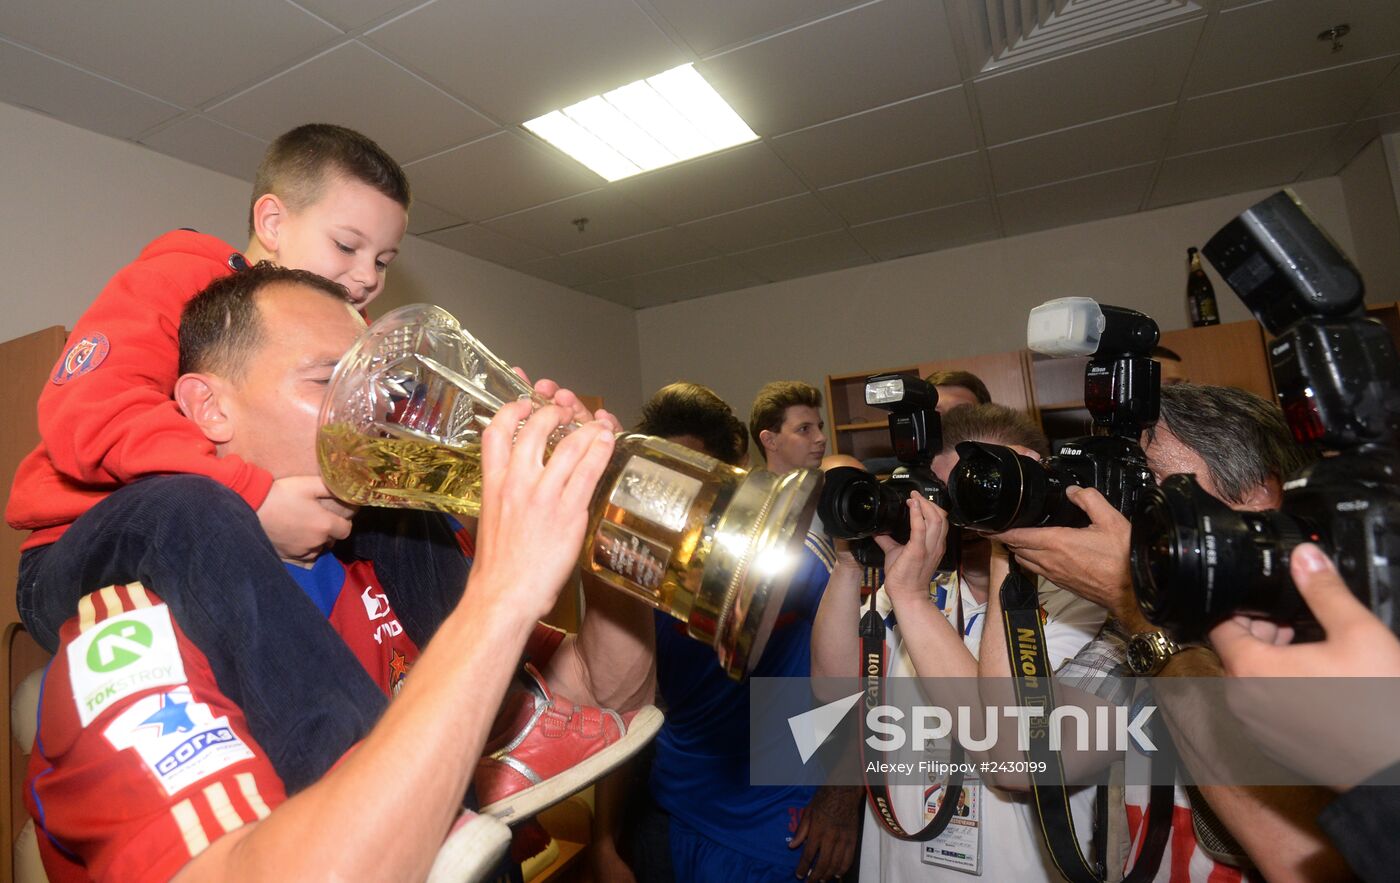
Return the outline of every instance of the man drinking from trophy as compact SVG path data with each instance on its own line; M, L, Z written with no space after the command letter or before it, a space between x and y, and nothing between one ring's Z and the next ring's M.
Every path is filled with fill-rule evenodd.
M317 782L290 796L218 674L257 633L280 628L275 618L221 623L225 640L193 642L160 597L180 590L178 561L148 582L90 586L47 674L26 794L50 878L166 879L182 871L231 879L357 878L370 868L383 879L421 879L431 872L476 878L498 858L507 836L499 822L460 810L470 784L484 810L514 822L578 789L640 748L661 723L652 707L620 713L600 705L637 709L653 692L650 611L624 599L591 605L576 637L539 626L577 563L594 490L612 455L616 425L578 413L574 395L542 383L554 404L506 403L481 435L481 510L477 540L462 536L456 554L472 559L469 580L393 592L378 579L371 550L392 554L393 531L374 530L374 543L341 542L307 567L279 562L266 539L247 548L249 559L268 558L267 579L255 588L282 603L319 607L326 631L311 640L285 629L275 649L287 679L325 662L305 649L332 635L382 695L392 698L382 716ZM316 475L318 416L333 368L365 328L340 286L308 273L263 265L217 280L187 305L180 327L181 374L175 401L221 456L238 456L281 476ZM583 424L557 442L550 437L573 420ZM189 476L159 476L148 481L190 481Z

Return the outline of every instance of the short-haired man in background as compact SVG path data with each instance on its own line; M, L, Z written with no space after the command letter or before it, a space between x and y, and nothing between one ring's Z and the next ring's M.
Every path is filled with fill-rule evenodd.
M924 379L935 386L938 394L937 412L944 414L953 408L966 405L988 404L992 402L991 395L984 382L976 375L966 370L955 369L934 372L928 375Z
M819 468L826 449L825 424L820 412L823 397L816 388L799 381L775 381L764 385L759 391L752 406L749 427L754 442L762 453L769 471L779 473L799 468Z

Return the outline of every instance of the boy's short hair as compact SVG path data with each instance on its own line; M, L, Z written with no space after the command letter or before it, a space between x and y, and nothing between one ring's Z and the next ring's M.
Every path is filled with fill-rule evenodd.
M786 410L794 406L806 406L820 409L822 405L822 394L814 387L801 381L774 381L763 386L759 391L753 404L748 428L755 445L762 449L761 432L765 430L776 432L781 430Z
M650 435L669 438L687 435L696 437L709 455L732 465L739 461L741 453L735 431L737 421L728 405L713 390L698 384L682 381L670 384L658 390L644 406L636 431Z
M1005 445L1019 445L1035 451L1043 457L1050 455L1049 444L1046 435L1030 416L1023 412L999 404L980 404L955 408L942 415L943 451L950 451L963 441L977 441Z
M348 293L343 286L309 271L284 268L264 260L252 267L215 280L184 306L178 332L179 354L179 374L212 372L237 381L246 370L248 356L261 344L262 332L256 297L267 286L279 283L306 286L347 303L351 302Z
M278 137L267 149L256 173L249 213L249 236L253 235L253 206L263 195L276 194L291 210L299 210L317 201L327 178L341 176L372 187L407 210L411 203L411 190L406 174L396 161L373 140L353 130L336 125L316 123L299 126Z
M929 383L935 386L956 386L964 388L973 393L979 404L989 404L992 400L989 391L983 381L973 373L963 370L947 370L934 372L923 378Z

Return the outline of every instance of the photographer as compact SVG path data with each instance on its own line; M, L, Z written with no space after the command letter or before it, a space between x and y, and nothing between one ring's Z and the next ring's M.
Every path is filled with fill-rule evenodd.
M1290 560L1291 578L1327 635L1323 641L1287 647L1291 631L1267 621L1240 616L1217 625L1209 634L1229 677L1400 677L1400 643L1387 625L1368 610L1347 588L1330 559L1316 546L1305 543L1294 550ZM1400 748L1351 738L1332 753L1345 756L1348 770L1359 780L1324 810L1318 821L1356 873L1368 881L1392 880L1400 866L1400 840L1393 835L1400 818L1400 788L1367 786L1365 779L1400 762ZM1279 702L1272 691L1265 702L1231 703L1232 710L1254 737L1277 759L1300 771L1313 771L1320 752L1316 741L1299 737L1312 721L1329 728L1331 720L1318 720L1317 710ZM1335 728L1326 734L1331 745L1338 743ZM1318 774L1325 777L1336 767L1328 765Z
M910 503L911 541L903 547L884 535L876 538L885 553L885 585L876 597L876 608L888 622L889 665L886 677L974 678L979 675L978 659L994 577L990 541L964 542L960 567L950 591L931 591L931 579L945 547L946 517L943 510L916 494ZM963 784L970 805L980 807L982 878L990 880L1030 879L1057 880L1058 875L1042 843L1027 798L970 778ZM813 677L852 677L857 671L861 567L843 546L813 627ZM1001 406L979 405L951 409L942 420L943 447L932 463L934 473L945 480L958 461L957 443L973 440L1012 446L1024 455L1038 457L1048 450L1044 435L1026 415ZM882 829L872 813L867 813L861 856L861 880L903 879L966 880L964 871L929 863L922 843L897 840ZM1103 612L1067 592L1053 590L1042 596L1047 646L1053 665L1069 658L1091 638L1103 620ZM915 786L891 788L898 815L905 820L920 818L924 810L923 788ZM1082 789L1072 799L1081 832L1090 831L1092 789ZM954 625L960 603L964 633ZM1004 674L1005 656L997 662ZM986 634L998 631L995 623Z
M1061 674L1086 691L1112 689L1112 681L1090 675L1129 675L1126 662L1131 642L1156 655L1156 677L1218 677L1223 673L1218 660L1208 649L1153 641L1159 633L1138 611L1129 570L1130 522L1092 489L1071 490L1071 500L1090 517L1089 527L1018 529L998 535L1025 569L1045 577L1106 609L1112 616L1098 636ZM1177 473L1194 474L1203 489L1233 508L1255 511L1279 506L1282 478L1304 465L1307 456L1293 441L1278 409L1251 393L1231 388L1180 384L1162 388L1160 422L1143 433L1142 443L1149 467L1158 481ZM1267 879L1333 879L1343 871L1312 820L1326 799L1317 789L1204 786L1200 791ZM1190 802L1178 786L1175 803L1187 820L1184 826L1173 825L1171 861L1164 861L1158 879L1208 880L1216 873L1236 873L1197 848L1189 821ZM1202 714L1185 727L1188 710L1163 707L1185 765L1206 781L1205 757L1216 742L1234 737ZM1138 819L1146 802L1146 786L1128 787L1125 800Z

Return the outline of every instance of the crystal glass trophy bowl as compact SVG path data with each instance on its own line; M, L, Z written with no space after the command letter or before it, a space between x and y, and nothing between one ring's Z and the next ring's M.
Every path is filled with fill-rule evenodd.
M723 668L734 678L742 678L757 662L779 612L817 500L821 474L811 469L779 474L745 471L654 436L621 435L590 505L591 520L579 561L580 570L686 623L689 635L713 647ZM384 315L367 330L336 367L320 416L318 454L325 483L338 498L359 505L431 509L475 518L481 503L480 441L482 432L500 406L522 398L544 403L521 378L439 307L421 304L402 307Z

